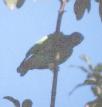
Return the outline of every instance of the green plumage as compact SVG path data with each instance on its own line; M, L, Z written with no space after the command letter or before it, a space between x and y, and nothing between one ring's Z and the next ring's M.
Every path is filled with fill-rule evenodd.
M73 47L77 45L83 40L83 36L80 33L76 32L70 35L64 35L64 34L60 32L59 34L54 33L49 35L48 34L48 38L46 40L39 44L40 43L35 44L26 54L25 58L18 68L17 71L23 76L28 70L35 69L46 69L50 68L50 65L52 65L54 66L50 69L54 69L53 67L58 67L58 65L64 62L69 58L72 53L73 49Z

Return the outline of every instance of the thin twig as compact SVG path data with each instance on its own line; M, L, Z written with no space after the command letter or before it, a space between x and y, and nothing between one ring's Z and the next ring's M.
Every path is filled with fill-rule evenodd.
M54 32L59 33L60 31L60 30L62 18L64 11L65 6L67 2L67 0L60 0L60 8L58 14L57 22L56 27L56 31Z
M56 69L54 69L53 74L53 80L52 87L51 98L51 102L50 107L55 107L56 94L57 86L58 72L58 68ZM59 9L57 21L55 33L59 33L60 31L61 24L62 18L64 11L65 6L67 2L67 0L60 0L60 9ZM57 61L56 64L54 65L57 65Z

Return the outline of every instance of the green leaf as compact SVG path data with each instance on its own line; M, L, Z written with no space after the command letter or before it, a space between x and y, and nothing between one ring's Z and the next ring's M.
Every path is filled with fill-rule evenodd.
M17 0L4 0L5 5L11 10L14 10L16 8Z
M22 107L32 107L33 102L29 99L25 99L22 104Z
M101 64L97 64L95 68L95 71L102 72L102 64L100 63Z
M99 0L99 15L101 19L102 22L102 0Z
M16 8L17 6L17 8L21 8L25 2L25 0L17 0Z
M88 73L90 71L86 70L88 69L83 66L79 66L71 65L69 66L72 67L78 68L84 72L84 73Z
M8 100L14 104L15 106L16 107L20 107L20 102L16 99L10 96L5 96L4 99Z
M102 87L98 85L95 86L94 85L91 89L94 95L98 97L101 97L102 99Z
M90 85L94 85L96 82L92 80L85 80L84 82L75 86L69 93L69 95L72 95L74 91L77 91L75 90L83 86Z
M80 59L84 61L87 65L89 70L92 71L93 71L93 67L94 68L92 63L91 62L91 58L88 56L84 54L80 56Z
M83 60L85 63L90 64L91 60L90 57L84 54L80 56L81 60Z
M102 107L102 99L100 98L98 98L93 101L87 103L85 107Z
M16 8L21 8L25 1L26 0L4 0L5 5L11 10L14 10Z
M86 9L88 12L89 12L91 8L91 0L76 0L74 6L74 12L76 16L76 19L79 20L82 18L85 12Z

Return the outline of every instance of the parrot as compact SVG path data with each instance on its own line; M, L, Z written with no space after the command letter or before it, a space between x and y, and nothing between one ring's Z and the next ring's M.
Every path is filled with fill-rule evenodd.
M20 102L16 99L10 96L5 96L4 99L6 99L10 101L14 104L15 107L20 107ZM22 103L22 107L32 107L32 103L33 104L31 100L29 99L25 99Z
M44 37L40 40L41 41L37 43L32 47L30 48L26 54L24 59L21 63L17 68L17 72L21 75L19 76L24 76L29 70L38 69L50 69L52 71L58 70L60 64L61 64L67 60L72 54L73 50L73 48L82 42L84 38L82 34L78 32L75 32L70 35L65 35L61 32L57 33L53 33L48 35L49 36Z
M11 10L14 10L16 8L22 8L20 7L24 4L25 0L4 0L5 5Z

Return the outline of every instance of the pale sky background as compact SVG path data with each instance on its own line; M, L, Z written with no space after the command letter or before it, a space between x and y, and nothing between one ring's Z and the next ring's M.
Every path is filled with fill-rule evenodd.
M18 10L10 11L4 4L2 0L0 0L0 38L1 36L0 43L0 107L14 107L14 105L8 101L3 99L1 99L5 96L12 96L18 99L22 102L24 99L29 98L33 101L33 107L50 107L50 100L52 81L52 75L51 71L47 70L33 70L28 72L24 77L20 77L16 70L19 65L25 56L25 55L29 48L30 48L34 45L36 41L40 39L44 36L53 32L54 32L55 29L59 4L58 0L39 0L35 2L32 0L26 0L25 5L24 3L23 7ZM95 0L92 0L92 4L90 14L85 13L85 14L82 20L78 21L77 22L75 16L73 13L73 6L74 0L70 0L70 1L66 7L66 11L63 17L62 25L61 30L62 31L66 34L70 34L76 31L81 33L83 34L85 38L83 42L78 46L74 48L74 51L72 55L66 62L61 65L60 66L60 70L58 78L57 94L56 101L56 107L84 107L85 103L89 101L94 100L94 97L91 91L90 92L90 87L83 87L74 92L72 96L68 96L69 91L76 85L84 81L86 75L78 69L74 68L70 68L69 65L85 65L85 63L80 60L79 57L82 54L86 54L92 58L92 62L95 64L99 63L97 62L102 62L102 25L98 12L98 4L93 1Z

